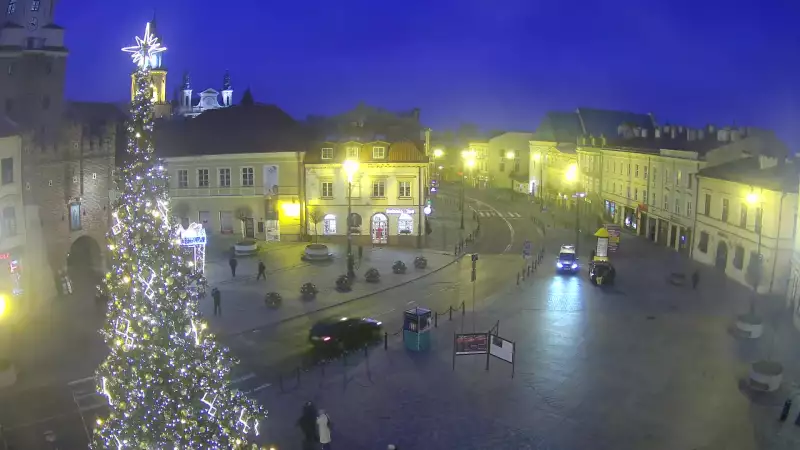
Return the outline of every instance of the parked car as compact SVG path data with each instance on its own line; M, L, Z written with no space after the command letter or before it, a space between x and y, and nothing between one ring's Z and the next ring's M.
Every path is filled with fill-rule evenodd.
M313 325L309 333L309 340L315 350L330 351L346 351L360 348L380 341L382 337L382 322L368 318L352 318L342 317L322 320Z
M616 270L609 261L594 261L590 264L589 275L590 282L595 285L613 285L615 281Z

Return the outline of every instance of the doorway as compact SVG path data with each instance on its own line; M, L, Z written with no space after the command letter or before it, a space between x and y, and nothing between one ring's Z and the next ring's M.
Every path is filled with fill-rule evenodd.
M372 216L371 224L371 228L372 244L388 244L388 220L387 216L381 213L377 213Z
M720 241L717 247L715 263L715 267L724 271L725 271L727 265L728 255L728 250L727 245L724 241Z

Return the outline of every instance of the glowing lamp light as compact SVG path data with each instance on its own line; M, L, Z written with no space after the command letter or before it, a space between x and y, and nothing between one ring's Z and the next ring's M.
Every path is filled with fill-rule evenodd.
M536 161L539 161L541 159L541 155L540 153L536 153L533 155L533 159Z
M515 159L516 156L514 151L507 151L505 157L506 155L506 159Z
M429 216L432 211L432 209L430 205L426 205L423 209L424 214Z
M281 208L285 216L288 217L296 218L300 216L300 203L293 203L285 202L281 204Z
M474 159L467 159L466 162L467 167L472 168L475 166L476 162Z
M573 182L577 180L577 165L575 164L571 164L568 168L565 174L565 179L569 182Z
M7 296L5 295L0 295L0 318L2 318L7 314L8 310L8 303Z
M757 193L751 192L746 196L746 200L748 204L753 205L757 204L759 200L759 197Z
M439 158L443 156L444 153L442 149L438 149L438 148L434 150L433 154L435 158Z
M346 160L343 165L344 170L348 178L348 182L352 182L354 175L358 172L359 168L359 162L355 160Z

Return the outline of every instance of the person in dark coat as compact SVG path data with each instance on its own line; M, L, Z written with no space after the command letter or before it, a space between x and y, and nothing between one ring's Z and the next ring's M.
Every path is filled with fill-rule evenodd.
M695 290L699 282L699 273L696 269L691 276L692 288Z
M231 270L232 277L236 277L236 269L238 265L238 262L234 255L232 256L229 261L229 265Z
M311 402L309 401L304 404L301 415L297 422L303 434L303 449L306 450L317 449L319 444L317 421L318 412L316 406Z
M258 269L257 280L261 279L262 277L265 281L266 279L266 272L265 274L266 269L265 265L263 261L259 261L258 264Z
M221 317L221 292L215 287L212 291L213 304L214 308L214 314L215 316L220 315Z

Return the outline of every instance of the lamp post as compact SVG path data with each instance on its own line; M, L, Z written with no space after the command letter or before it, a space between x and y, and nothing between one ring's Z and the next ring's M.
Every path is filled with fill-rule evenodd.
M465 189L465 185L464 180L466 177L466 169L474 167L475 163L475 152L472 150L465 150L461 152L462 160L461 190L460 207L461 211L460 224L460 230L464 230L464 211Z
M511 187L510 200L513 201L514 195L514 183L513 174L515 173L515 169L509 170L509 175ZM505 158L509 161L509 164L513 164L516 157L514 150L506 152Z
M343 167L348 179L348 208L346 224L347 224L347 275L351 280L355 278L354 265L354 256L352 250L352 225L351 221L352 211L352 189L353 179L359 168L359 162L354 160L346 160L343 165Z
M433 154L434 160L432 164L437 165L437 161L444 155L444 151L442 149L438 148L433 150ZM437 180L440 184L441 182L441 172L442 166L438 165L437 167Z
M753 285L753 292L750 303L750 314L755 315L755 299L760 281L763 263L763 259L761 254L762 236L763 203L760 196L753 191L746 196L746 201L749 206L754 206L758 205L757 214L755 218L754 227L757 234L757 245L758 265L754 274Z
M579 219L580 218L578 205L582 193L578 192L578 174L577 165L571 164L565 173L565 179L569 184L574 184L575 190L575 223L575 243L576 255L579 255L580 238Z

